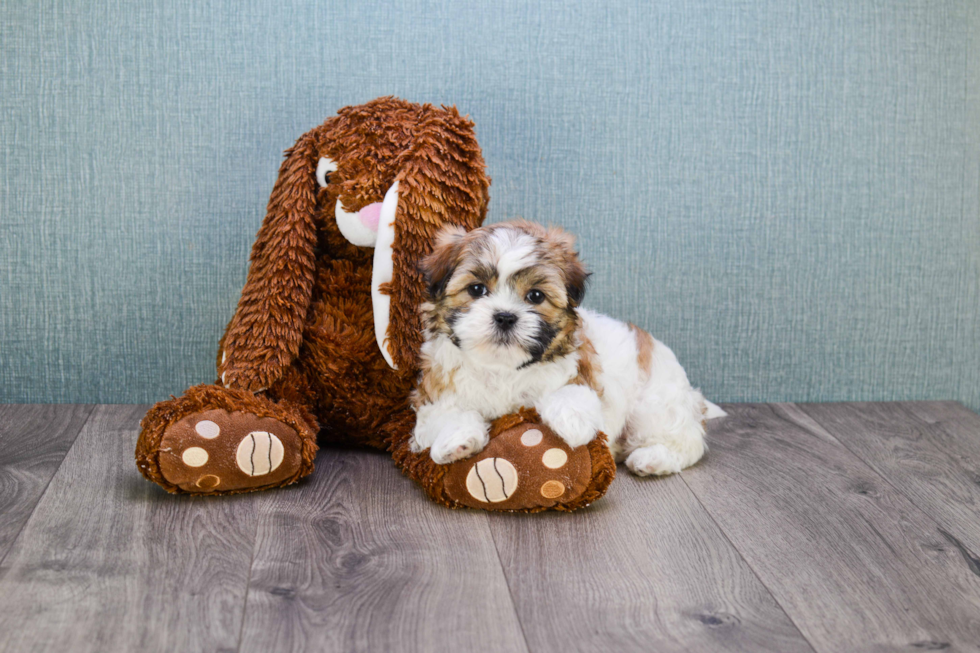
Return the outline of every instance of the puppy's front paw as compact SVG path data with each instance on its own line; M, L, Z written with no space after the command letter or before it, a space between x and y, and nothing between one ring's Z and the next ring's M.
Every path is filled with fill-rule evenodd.
M591 442L602 427L602 406L597 394L590 388L580 385L567 385L544 397L535 406L543 421L549 426L571 447L575 448Z
M462 414L458 420L454 420L442 427L438 436L430 449L430 455L433 461L439 464L449 464L482 451L489 441L488 431L490 426L475 412Z

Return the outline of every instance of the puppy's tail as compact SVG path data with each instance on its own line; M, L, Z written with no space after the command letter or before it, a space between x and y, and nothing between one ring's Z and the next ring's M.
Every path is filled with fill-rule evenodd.
M705 403L707 408L705 415L705 418L709 420L723 417L727 417L727 413L717 405L705 399Z

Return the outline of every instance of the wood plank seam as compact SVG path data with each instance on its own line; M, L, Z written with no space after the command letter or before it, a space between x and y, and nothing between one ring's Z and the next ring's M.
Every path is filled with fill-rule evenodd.
M940 527L939 530L940 534L958 550L964 559L969 570L980 578L980 559L974 554L957 538Z
M265 651L286 647L314 650L477 650L528 651L485 514L480 511L451 511L426 501L405 476L398 474L386 457L368 451L327 450L311 476L293 488L264 494L259 502L258 523L240 651Z
M1 570L9 554L16 547L14 546L33 516L33 511L44 496L71 450L74 447L79 435L92 418L97 404L75 404L76 406L81 405L88 411L83 422L79 426L72 438L72 442L54 470L45 483L44 490L39 494L34 503L30 516L23 521L14 538L10 541L10 545L0 558L0 568Z
M939 525L938 529L940 534L957 549L962 556L968 569L980 578L980 557L968 547L958 538ZM924 423L943 432L951 439L955 439L955 434L946 429L942 420L930 424L906 406L905 402L897 402L898 408L911 420L917 423ZM974 471L963 466L961 457L950 455L937 444L927 439L928 446L942 454L946 460L952 463L954 467L960 469L969 477L980 483L980 479L976 478ZM956 401L952 403L969 412L973 412L961 402ZM916 507L920 508L911 495L903 492Z
M255 531L251 502L234 497L219 500L169 496L140 477L132 461L138 422L147 406L96 406L4 564L5 573L0 585L0 650L73 650L112 651L151 650L234 650L237 639L235 620L241 621L247 563L244 553Z
M237 642L235 648L236 653L241 650L242 642L244 631L252 579L252 574L255 562L255 556L257 545L259 520L255 518L255 527L253 531L252 543L249 567L245 585L244 597L241 614L242 615Z
M507 587L512 609L521 631L522 638L525 643L525 647L527 651L531 652L532 650L525 631L524 620L522 619L517 607L517 602L515 598L509 574L501 556L495 532L488 515L483 515L492 540L497 557L497 561L504 579Z
M779 600L776 595L763 579L750 562L734 543L726 532L707 508L693 489L689 487L682 473L679 475L685 486L701 507L705 513L734 551L758 580L761 586L765 588L773 600L789 621L797 630L810 647L816 653L817 649L815 645L807 637L804 631Z
M716 525L677 474L663 479L638 479L628 474L615 482L604 502L571 516L553 515L528 516L490 515L491 531L530 651L575 650L753 651L758 650L815 652L813 647L733 546ZM719 575L702 573L707 567Z
M956 440L956 434L947 429L943 421L939 420L934 423L930 423L925 420L905 404L908 402L898 402L899 409L913 421L941 431L952 440ZM962 462L963 458L949 454L937 444L931 440L927 440L928 444L933 448L943 454L945 458L952 462L954 466L962 471L980 486L980 477L977 476L977 472L964 466ZM953 404L963 410L975 415L975 413L961 402L955 401L951 402L934 402L937 404ZM976 417L980 420L980 415Z
M927 510L920 505L914 494L909 492L892 482L890 478L871 463L858 451L849 446L842 440L828 430L820 420L797 406L801 413L811 420L828 436L832 438L842 447L849 452L875 475L901 495L907 499L912 506L923 515L935 526L937 532L960 552L967 567L970 571L980 577L980 558L957 538L953 536L944 529L942 524ZM958 463L954 457L946 455L944 451L929 440L926 444L944 457L947 461L951 461L957 467L965 472L970 473ZM911 421L921 422L921 418L910 412L902 406L902 402L893 402ZM943 428L941 423L936 423L933 427L938 428L951 435Z
M800 630L817 650L855 650L857 640L889 647L941 648L963 646L963 650L976 650L976 575L961 566L960 556L936 530L936 521L795 404L743 405L732 411L734 421L719 426L726 435L718 441L728 460L718 460L684 479L713 516L745 559L752 558L777 591L786 612L795 614ZM846 499L852 494L862 495L880 483L881 495L871 491L870 511ZM810 573L806 583L817 582L807 593L801 593L801 575L786 573L786 563L798 570ZM757 502L731 493L715 493L719 487L760 492ZM765 457L777 453L793 464L769 474L765 470L775 462ZM764 541L757 528L776 523L775 541ZM793 495L787 505L774 499L783 489ZM781 558L766 557L774 544L787 554ZM831 613L843 618L843 623L826 620ZM936 564L938 568L924 572L923 563ZM825 481L812 487L799 481ZM843 607L850 607L847 615L836 613ZM876 583L882 592L868 592ZM751 507L752 515L742 510L744 504ZM839 547L833 536L844 536ZM860 517L859 525L846 523ZM801 498L809 507L799 508ZM810 443L800 437L810 434Z

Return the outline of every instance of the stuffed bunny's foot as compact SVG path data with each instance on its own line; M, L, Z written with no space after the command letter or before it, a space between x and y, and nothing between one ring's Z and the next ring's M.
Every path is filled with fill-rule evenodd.
M276 485L296 474L301 465L300 440L295 429L271 417L259 417L243 412L229 412L218 409L188 415L166 429L161 443L159 461L161 472L172 483L187 492L217 492L240 491Z
M136 464L144 476L169 491L202 494L222 494L252 491L290 484L311 472L316 451L316 425L311 414L300 406L283 402L277 403L245 391L228 389L212 385L201 385L190 388L182 397L158 403L143 418L136 450Z
M596 445L571 447L549 427L539 422L525 421L495 435L481 452L468 459L454 463L446 474L445 491L449 498L462 505L490 510L536 511L549 509L570 510L583 506L600 497L614 474L614 465L603 438Z

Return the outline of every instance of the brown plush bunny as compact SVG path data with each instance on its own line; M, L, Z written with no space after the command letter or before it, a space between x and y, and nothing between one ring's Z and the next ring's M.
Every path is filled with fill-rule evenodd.
M390 450L398 466L442 505L511 510L574 509L601 497L616 468L601 435L591 444L571 451L528 410L495 421L489 446L477 456L449 465L436 465L425 452L412 453L408 445L415 419L408 398L417 376L422 327L419 310L427 289L418 265L431 250L435 234L448 223L470 229L480 226L486 215L489 181L471 121L453 109L414 104L388 97L343 110L303 136L287 152L252 251L250 268L238 307L218 347L218 382L189 388L183 396L156 404L144 418L135 454L142 475L171 492L228 494L289 485L312 471L318 442L354 444ZM564 447L570 462L558 471L543 467L536 451L540 447ZM490 468L496 474L489 484L480 480Z

